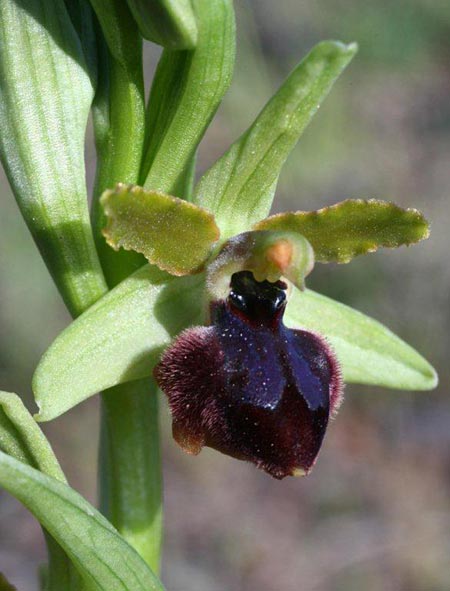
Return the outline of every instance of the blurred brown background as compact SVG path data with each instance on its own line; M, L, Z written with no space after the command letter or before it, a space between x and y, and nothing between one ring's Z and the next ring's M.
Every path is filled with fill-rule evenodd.
M324 0L301 3L295 0L237 0L239 40L235 81L201 147L199 170L203 170L242 132L288 72L313 44L326 37L359 42L360 53L328 98L288 162L279 185L276 210L320 207L348 197L379 197L422 209L432 222L431 240L414 248L380 252L342 267L318 266L308 285L380 319L430 359L440 373L440 387L431 393L398 392L360 386L347 387L346 400L336 421L331 425L317 467L309 479L275 481L252 467L207 450L197 458L186 457L172 442L166 405L162 410L165 481L165 561L163 578L170 591L449 591L450 585L450 417L448 353L450 349L449 267L450 177L450 5L447 0ZM31 409L30 378L40 356L69 319L22 221L6 181L2 175L0 233L0 388L21 394ZM93 399L44 427L73 485L91 500L95 500L98 405ZM26 511L0 490L0 567L21 591L36 591L35 569L46 556L39 527ZM86 156L89 177L94 171L94 150L89 137ZM148 71L153 69L158 51L147 47Z

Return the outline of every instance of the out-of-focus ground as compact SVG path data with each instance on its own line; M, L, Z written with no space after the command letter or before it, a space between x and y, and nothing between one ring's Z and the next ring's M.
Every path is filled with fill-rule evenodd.
M283 78L314 43L327 37L359 42L361 51L322 107L287 164L279 185L276 210L317 208L348 197L379 197L422 209L432 222L431 240L413 248L379 252L342 267L318 266L308 285L380 319L430 359L440 372L440 387L431 393L399 392L361 386L347 387L345 403L329 430L317 467L309 478L275 481L250 466L206 450L197 459L184 455L171 440L167 407L163 406L166 534L163 577L170 591L448 591L450 587L450 409L449 386L450 316L449 298L450 274L450 5L447 0L319 0L301 3L294 0L237 0L239 43L235 81L201 147L199 169L204 170L248 124ZM0 388L21 393L31 409L30 378L40 356L69 319L21 219L6 182L2 176L0 230ZM73 485L91 500L95 500L98 403L93 399L44 427ZM7 495L0 492L0 567L22 591L35 591L35 569L46 556L40 531L32 517ZM91 141L87 148L87 169L92 177L94 153ZM155 62L156 49L148 47L148 63Z

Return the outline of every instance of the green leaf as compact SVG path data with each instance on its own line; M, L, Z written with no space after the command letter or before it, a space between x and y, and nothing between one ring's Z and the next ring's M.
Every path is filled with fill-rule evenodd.
M16 587L12 586L7 580L5 576L0 571L0 591L17 591Z
M101 514L76 492L65 484L50 477L0 452L0 485L28 508L43 526L63 548L75 565L90 589L97 591L156 591L164 588L140 556L123 539L113 527Z
M190 203L174 197L153 191L148 191L138 186L118 184L114 190L107 190L100 199L108 221L103 233L109 245L115 249L123 248L144 254L148 261L169 272L174 275L183 275L196 272L207 259L213 244L220 236L212 214Z
M429 234L429 224L421 213L415 209L403 209L390 202L375 200L347 200L328 207L310 212L281 213L265 219L254 226L255 230L272 230L298 232L307 238L313 248L316 261L325 263L330 262L347 263L356 256L376 251L380 247L394 248L403 245L409 245L427 238Z
M40 412L36 419L43 421L55 418L88 397L117 384L149 376L162 351L179 332L188 326L202 323L205 310L203 295L205 278L203 274L180 278L175 278L154 267L146 266L124 281L88 310L60 334L42 358L36 370L33 380L33 389Z
M0 143L0 156L22 213L48 267L71 313L77 315L101 296L106 289L92 236L87 203L84 158L84 136L89 112L94 92L93 83L78 36L62 0L50 3L45 0L1 0L0 5Z
M282 167L290 152L336 80L358 50L355 44L345 45L338 42L327 41L317 45L295 69L261 112L252 125L203 176L196 189L193 202L212 211L216 217L223 239L250 229L256 221L267 216L271 206L278 178Z
M93 79L97 78L97 64L96 29L96 23L92 7L89 0L64 0L66 8L79 39L86 63Z
M155 75L150 96L147 114L147 140L141 172L141 184L149 189L161 191L180 197L175 191L188 166L203 135L219 105L230 83L234 64L235 46L235 33L234 16L232 0L194 0L193 4L198 26L198 40L196 48L192 51L178 51L164 50Z
M193 49L197 42L197 27L192 5L190 0L127 0L130 9L138 25L142 36L146 39L173 50Z
M54 454L48 441L41 430L16 394L0 391L0 450L37 469L65 483L65 477Z
M67 482L48 441L19 398L16 394L0 391L0 450L22 462L62 482ZM78 589L78 575L65 552L49 534L44 530L49 560L46 581L46 591L54 591Z
M44 535L47 548L48 558L48 564L41 567L41 576L45 577L44 581L46 585L41 587L46 591L89 591L83 584L79 573L65 551L51 535L43 528Z
M353 309L315 292L308 290L301 292L294 288L287 308L285 317L287 326L310 329L324 335L332 345L342 366L344 380L348 382L377 385L391 388L411 390L428 390L437 386L437 375L432 366L415 350L377 321Z

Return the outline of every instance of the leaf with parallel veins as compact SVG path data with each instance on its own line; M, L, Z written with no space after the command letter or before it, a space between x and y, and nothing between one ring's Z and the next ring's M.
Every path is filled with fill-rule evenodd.
M104 516L74 490L62 482L48 476L0 451L0 485L29 509L40 523L60 545L67 554L85 581L89 590L96 591L163 591L163 586L144 561L137 553L119 534Z

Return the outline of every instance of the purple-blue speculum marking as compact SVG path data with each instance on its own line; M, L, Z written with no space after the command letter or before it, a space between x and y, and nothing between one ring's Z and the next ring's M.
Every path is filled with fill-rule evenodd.
M342 389L339 367L334 354L323 337L309 331L288 328L282 323L287 300L285 282L257 282L249 271L243 271L232 275L228 298L211 303L211 326L197 327L184 331L164 354L155 371L156 380L168 397L173 419L174 438L187 452L196 454L205 445L236 458L249 461L278 479L290 475L307 474L313 466L321 446L330 415L339 405Z

